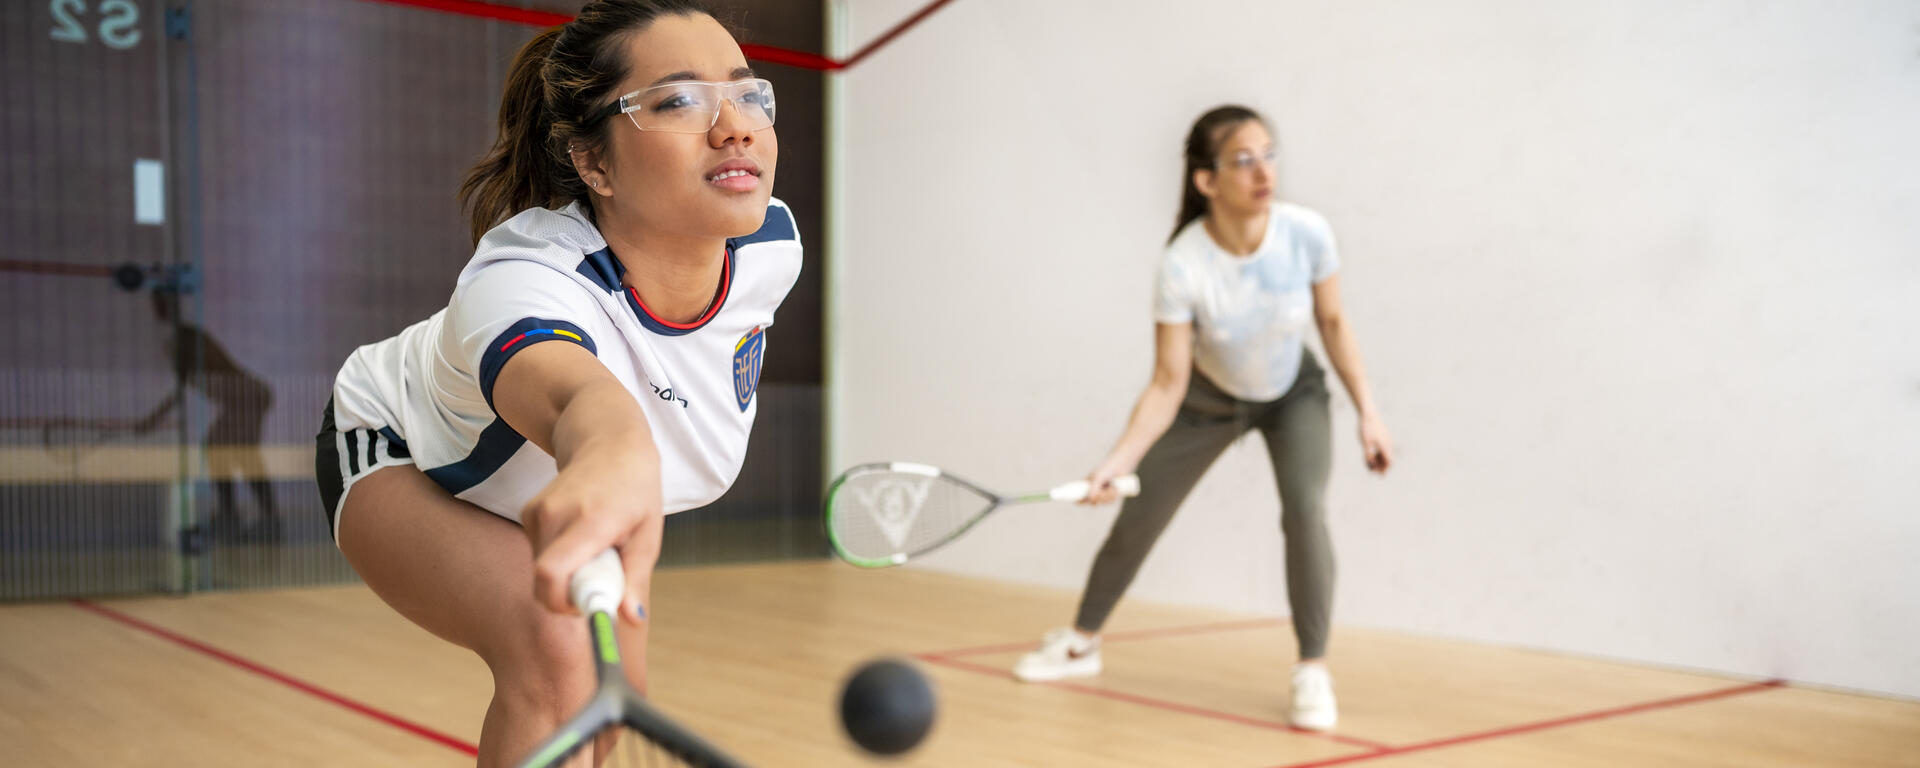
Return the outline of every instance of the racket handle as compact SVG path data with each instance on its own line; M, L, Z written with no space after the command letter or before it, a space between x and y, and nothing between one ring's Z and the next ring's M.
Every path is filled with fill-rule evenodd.
M569 594L572 603L584 613L604 612L615 615L624 593L625 576L621 561L614 549L606 549L576 571L571 578Z
M1049 491L1049 497L1056 501L1079 501L1085 499L1091 491L1091 486L1087 481L1081 480L1060 485ZM1123 497L1137 496L1140 491L1139 478L1135 473L1113 478L1111 485Z

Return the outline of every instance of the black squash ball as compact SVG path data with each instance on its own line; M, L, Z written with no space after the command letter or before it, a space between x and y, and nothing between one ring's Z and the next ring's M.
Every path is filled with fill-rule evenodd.
M935 718L935 695L927 679L912 664L896 659L883 659L865 663L849 678L843 690L840 704L843 725L849 736L864 749L879 755L894 755L908 751L918 744L930 730Z
M124 291L131 292L136 291L143 287L147 278L146 270L133 263L124 263L112 270L112 278L116 285Z

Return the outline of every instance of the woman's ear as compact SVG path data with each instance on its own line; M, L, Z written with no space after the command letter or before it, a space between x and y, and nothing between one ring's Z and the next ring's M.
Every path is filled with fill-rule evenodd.
M1215 196L1215 189L1214 185L1215 177L1214 171L1207 169L1195 169L1192 179L1195 187L1202 195L1210 200Z
M600 161L599 153L578 145L573 145L568 147L568 155L576 171L580 177L595 194L611 196L611 189L608 183L604 167Z

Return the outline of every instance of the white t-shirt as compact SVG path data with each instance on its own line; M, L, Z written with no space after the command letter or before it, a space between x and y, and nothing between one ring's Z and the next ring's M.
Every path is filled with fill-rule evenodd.
M1308 208L1277 202L1271 208L1267 231L1255 253L1238 257L1225 252L1206 231L1203 219L1195 220L1177 234L1166 249L1157 281L1154 314L1157 323L1194 324L1194 367L1225 392L1245 401L1265 402L1280 398L1292 386L1299 369L1305 335L1313 323L1312 287L1333 275L1340 265L1334 237L1324 217Z
M337 430L391 428L402 450L430 478L457 497L516 522L524 505L558 474L554 459L501 421L491 406L493 381L508 358L540 342L559 341L585 346L622 382L642 406L659 453L665 512L671 513L702 506L722 496L739 473L756 409L755 393L766 343L766 330L802 268L802 249L790 211L776 198L759 232L729 241L723 277L706 317L681 326L656 319L620 281L625 270L578 206L526 210L487 233L459 277L448 307L392 338L356 349L338 374L333 392Z

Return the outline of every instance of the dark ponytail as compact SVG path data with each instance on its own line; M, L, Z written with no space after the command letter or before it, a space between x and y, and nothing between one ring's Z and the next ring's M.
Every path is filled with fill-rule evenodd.
M1208 202L1198 189L1192 178L1197 170L1214 170L1221 141L1235 128L1248 121L1265 122L1259 114L1248 108L1236 105L1225 105L1206 112L1194 124L1186 140L1182 200L1176 223L1169 237L1169 243L1189 224L1208 213Z
M588 124L600 108L619 94L611 93L629 73L625 45L628 35L642 31L661 15L713 15L699 0L594 0L569 23L541 32L520 50L512 63L501 102L498 135L491 149L466 177L458 194L476 243L492 227L530 207L558 207L572 200L590 206L592 195L569 159L569 150L598 152L603 148L610 119Z
M558 174L550 167L551 119L544 103L546 59L563 28L557 26L540 33L520 50L511 66L499 112L499 133L493 147L469 173L458 194L464 210L469 214L472 239L476 242L501 220L530 207L549 204L557 195L556 185Z

